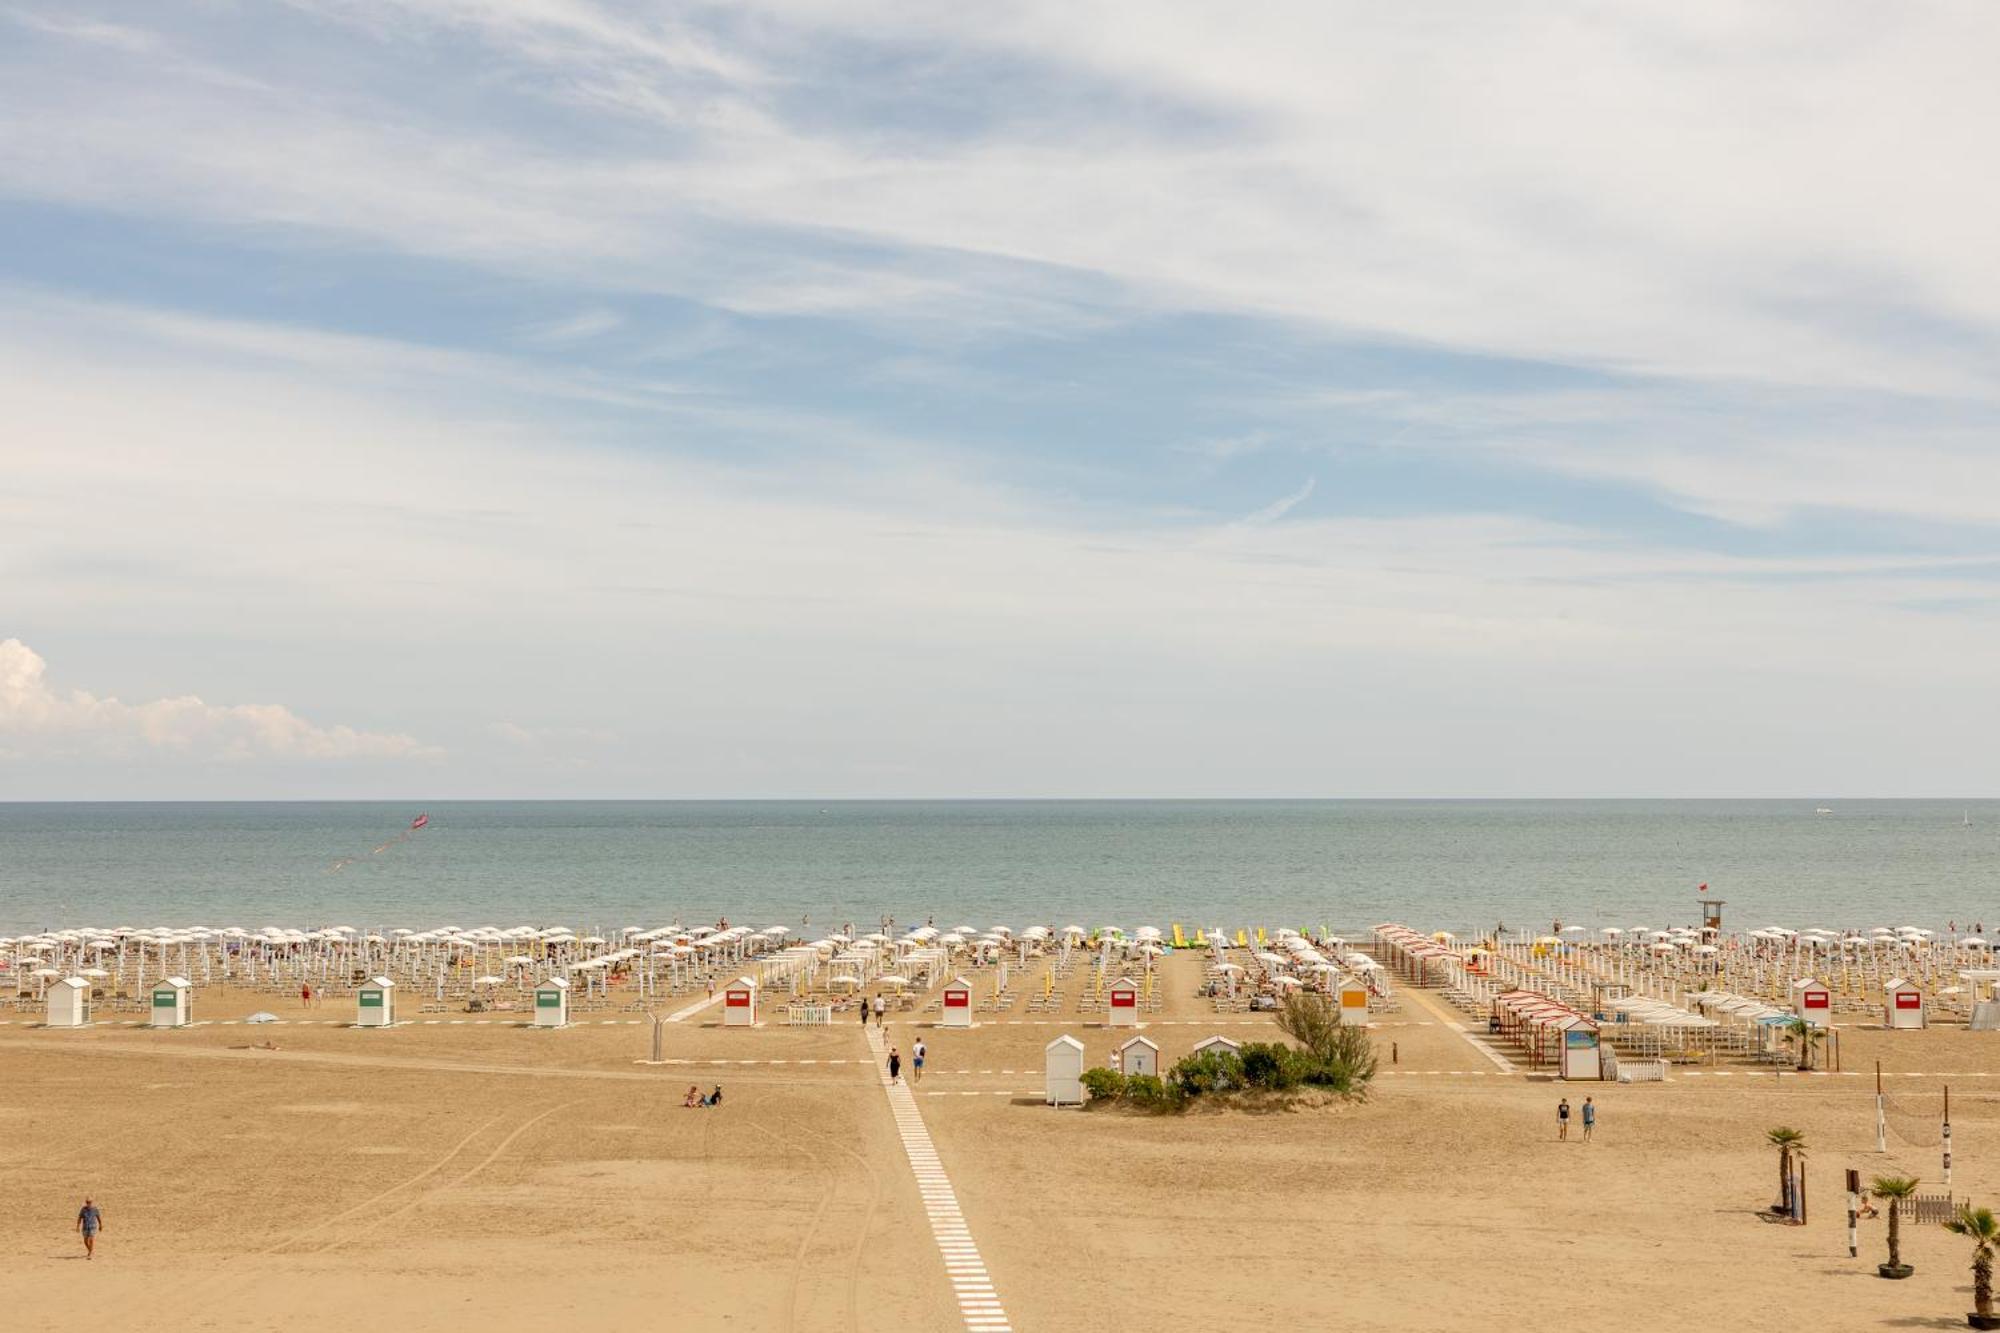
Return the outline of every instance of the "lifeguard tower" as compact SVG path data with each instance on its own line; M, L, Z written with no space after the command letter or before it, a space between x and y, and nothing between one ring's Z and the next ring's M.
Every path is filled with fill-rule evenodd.
M1725 904L1723 899L1711 898L1704 895L1698 899L1698 907L1701 914L1702 928L1706 931L1722 932L1722 910Z

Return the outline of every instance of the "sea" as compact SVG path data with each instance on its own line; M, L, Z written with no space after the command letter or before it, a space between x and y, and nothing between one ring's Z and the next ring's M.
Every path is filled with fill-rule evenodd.
M436 926L738 924L824 929L836 924L1046 925L1259 925L1356 930L1391 919L1425 930L1693 924L1702 898L1723 900L1726 926L2000 925L2000 801L1546 801L538 801L0 804L0 935L71 926Z

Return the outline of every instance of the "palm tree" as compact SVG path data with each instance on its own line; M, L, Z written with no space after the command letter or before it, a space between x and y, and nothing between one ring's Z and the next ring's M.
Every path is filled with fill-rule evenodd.
M1807 1071L1813 1067L1813 1056L1816 1045L1825 1039L1825 1030L1803 1017L1791 1019L1783 1029L1786 1041L1797 1046L1799 1050L1798 1070Z
M1975 1312L1980 1322L1993 1320L1992 1297L1992 1282L1995 1246L2000 1243L2000 1222L1989 1208L1974 1208L1969 1202L1960 1205L1956 1217L1943 1225L1952 1233L1975 1240L1975 1250L1972 1266Z
M1779 1151L1780 1190L1778 1203L1774 1205L1773 1212L1791 1215L1791 1169L1794 1155L1803 1156L1806 1150L1804 1131L1786 1127L1767 1129L1767 1141Z
M1900 1251L1899 1204L1914 1194L1919 1184L1919 1179L1908 1177L1875 1177L1871 1183L1873 1196L1888 1202L1887 1226L1888 1264L1877 1266L1881 1276L1899 1278L1906 1277L1914 1270L1901 1262Z

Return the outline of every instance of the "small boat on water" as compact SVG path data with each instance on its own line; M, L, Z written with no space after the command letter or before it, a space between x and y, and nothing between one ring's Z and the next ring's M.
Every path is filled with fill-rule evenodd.
M1832 809L1828 807L1821 806L1816 808L1815 814L1821 816L1830 815L1834 813Z

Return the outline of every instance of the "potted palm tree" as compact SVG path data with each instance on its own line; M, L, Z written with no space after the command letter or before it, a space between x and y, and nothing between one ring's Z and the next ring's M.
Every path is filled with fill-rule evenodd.
M1995 1246L2000 1243L2000 1222L1989 1208L1974 1208L1970 1203L1960 1204L1956 1217L1943 1224L1952 1233L1971 1239L1975 1244L1972 1268L1975 1311L1966 1315L1968 1326L1986 1330L2000 1329L2000 1317L1993 1313L1992 1284Z
M1899 1205L1914 1194L1919 1184L1918 1179L1907 1177L1875 1177L1872 1183L1872 1192L1875 1198L1887 1201L1887 1241L1889 1256L1888 1263L1877 1266L1880 1277L1899 1280L1909 1277L1914 1271L1913 1267L1902 1262L1900 1252Z
M1793 1019L1785 1025L1784 1031L1787 1042L1797 1046L1799 1054L1797 1069L1802 1072L1813 1069L1815 1046L1825 1039L1825 1030L1801 1016Z
M1775 1215L1794 1216L1791 1184L1793 1159L1795 1155L1802 1157L1806 1151L1805 1136L1803 1131L1783 1126L1767 1130L1767 1141L1779 1151L1780 1192L1771 1210Z

